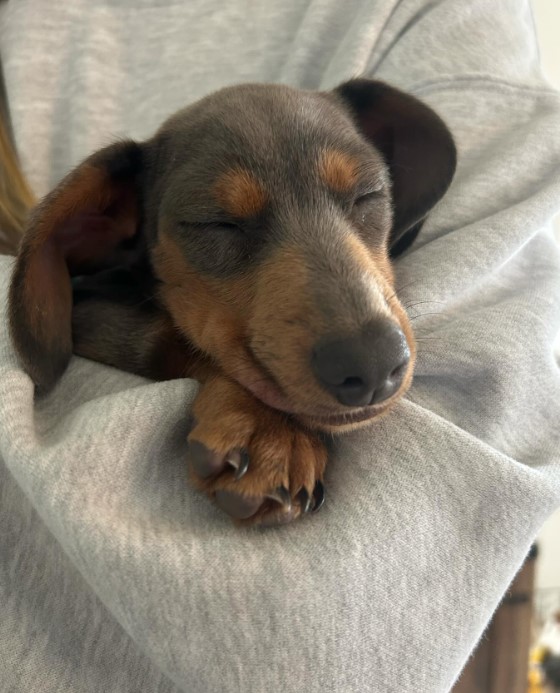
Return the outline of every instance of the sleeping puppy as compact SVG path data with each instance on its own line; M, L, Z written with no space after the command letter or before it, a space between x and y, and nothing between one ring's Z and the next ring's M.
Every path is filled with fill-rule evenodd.
M33 212L22 243L10 288L10 329L20 360L40 392L49 390L65 370L72 352L155 379L193 377L201 384L193 409L194 425L188 438L192 482L239 523L284 523L320 506L323 495L322 479L327 456L322 437L367 424L387 411L411 386L416 346L408 317L395 292L390 258L410 243L426 215L447 190L455 170L456 153L452 138L441 118L417 99L377 81L356 79L330 92L303 91L279 85L244 85L220 90L174 115L146 142L121 141L93 154L65 178Z

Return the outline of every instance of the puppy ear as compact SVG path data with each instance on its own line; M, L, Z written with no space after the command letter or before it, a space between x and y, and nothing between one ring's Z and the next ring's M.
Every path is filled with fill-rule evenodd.
M381 152L389 167L392 179L392 194L394 210L393 226L390 242L392 249L408 230L418 231L421 222L430 210L442 197L451 183L456 167L456 150L452 136L443 121L431 108L412 96L381 82L365 79L355 79L342 84L334 92L346 105L363 135Z
M31 215L20 248L11 282L9 297L9 316L12 339L26 371L40 389L47 390L55 383L67 366L72 350L71 316L72 308L71 276L89 273L115 262L124 245L133 245L138 232L140 216L139 183L143 158L141 146L130 140L114 144L93 154L65 178L38 206Z

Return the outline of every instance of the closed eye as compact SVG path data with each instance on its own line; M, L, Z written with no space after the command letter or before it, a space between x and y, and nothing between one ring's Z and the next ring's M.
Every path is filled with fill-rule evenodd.
M386 195L386 188L380 188L359 195L354 199L353 206L361 206L380 198Z
M221 231L238 232L243 233L243 229L237 224L232 222L217 221L191 222L184 221L180 222L181 226L188 228L209 231Z
M242 229L238 224L227 222L218 222L214 224L210 224L210 226L216 226L220 228L221 229L232 231L242 231Z

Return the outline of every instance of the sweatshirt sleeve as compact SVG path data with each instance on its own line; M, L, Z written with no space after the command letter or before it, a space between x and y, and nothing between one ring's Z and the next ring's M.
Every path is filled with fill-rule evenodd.
M560 378L552 347L560 325L560 255L549 225L560 201L560 106L558 95L542 80L528 1L514 0L348 0L285 3L293 13L293 39L282 69L265 73L307 86L331 86L354 75L343 56L351 53L355 70L409 89L436 109L449 125L458 145L459 165L452 187L424 225L416 242L396 264L397 286L413 321L419 347L415 381L408 397L387 416L368 427L336 439L326 475L327 502L319 514L294 525L266 530L239 530L188 486L185 465L186 420L197 388L191 380L153 383L77 358L49 396L35 401L31 383L19 366L6 332L4 309L11 262L0 260L0 543L0 594L4 608L0 634L7 656L0 658L0 675L17 691L89 690L93 693L150 691L202 693L282 691L289 693L443 693L450 689L544 521L560 502ZM106 39L119 29L120 3L83 4L100 22L86 28L73 10L85 53L91 36L101 30L103 51L86 55L110 83L115 45L126 54L126 34L138 13L137 31L155 29L164 3L146 0L146 15L134 10L116 41ZM151 56L142 75L119 82L119 94L135 94L157 77L162 92L180 76L196 81L197 70L172 69L164 80ZM183 38L190 25L173 18L189 4L200 23L209 15L206 3L169 3L164 46L177 34L180 52L169 53L177 63L189 48ZM198 63L201 90L207 86L206 66L223 58L223 71L235 64L227 51ZM29 67L29 60L11 58L14 85ZM321 32L336 36L337 48L324 57ZM80 94L92 85L78 75L74 81L76 114ZM236 51L245 50L245 24L236 23ZM18 112L31 133L34 114L22 104ZM102 108L95 91L88 94L88 109ZM291 80L305 62L309 80ZM32 2L15 4L14 23ZM259 43L244 73L260 59ZM225 24L207 40L228 36ZM350 4L356 13L343 33ZM53 51L68 47L51 37ZM359 51L350 50L358 35L363 44ZM156 87L143 95L160 101ZM232 1L226 11L251 4ZM43 81L45 73L35 69L31 77ZM98 114L86 132L96 131Z
M537 85L542 82L538 47L530 3L526 0L500 0L490 3L485 0L473 0L467 3L456 0L406 0L397 4L389 16L370 57L368 71L405 89L416 89L430 83L477 78L513 83L520 86Z

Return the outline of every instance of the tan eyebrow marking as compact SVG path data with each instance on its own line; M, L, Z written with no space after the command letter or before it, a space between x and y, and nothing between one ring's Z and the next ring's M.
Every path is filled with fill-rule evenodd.
M262 212L268 201L268 196L263 186L250 171L240 168L235 168L227 171L219 177L214 186L214 193L218 201L225 211L235 217L243 218L254 216Z
M358 160L342 151L333 149L322 151L318 163L319 174L328 187L337 193L349 192L354 186L358 180L359 168L359 164Z

